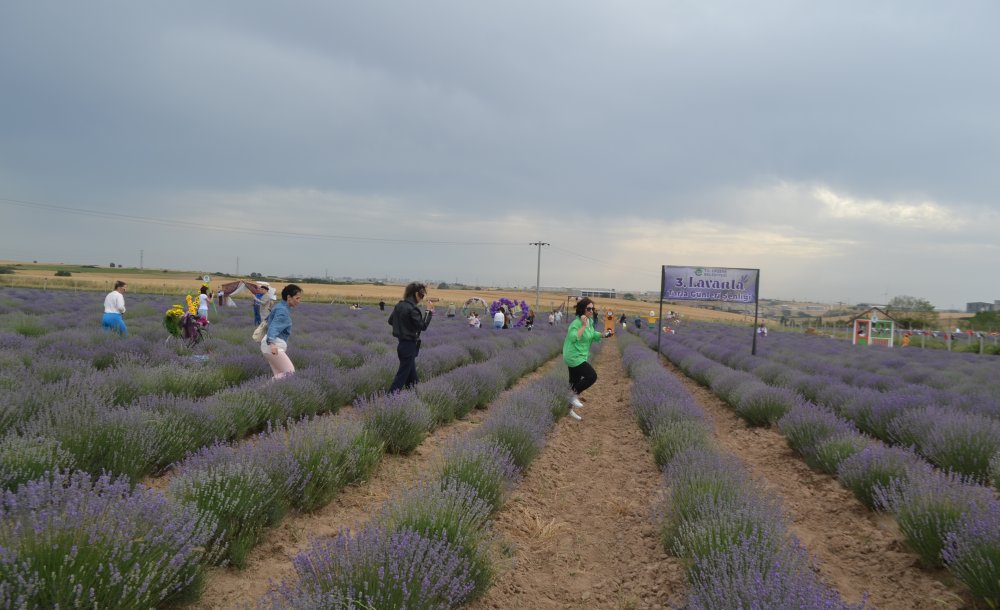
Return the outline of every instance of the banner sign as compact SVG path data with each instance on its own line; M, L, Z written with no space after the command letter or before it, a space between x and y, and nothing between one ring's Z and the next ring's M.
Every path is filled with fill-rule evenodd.
M663 265L663 279L661 300L674 301L694 300L701 301L720 301L738 303L756 303L759 269L671 266Z

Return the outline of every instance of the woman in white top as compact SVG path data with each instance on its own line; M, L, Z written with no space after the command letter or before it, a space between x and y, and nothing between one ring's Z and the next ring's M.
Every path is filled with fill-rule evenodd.
M123 336L127 336L127 328L121 315L126 311L123 294L126 288L126 282L118 280L115 284L113 290L106 295L104 306L104 312L102 320L102 327L107 331L112 331L117 332Z
M202 321L207 323L208 319L207 317L210 299L208 286L202 286L200 290L198 310L198 316Z
M502 329L505 323L505 319L504 312L499 308L493 316L495 330L496 329Z

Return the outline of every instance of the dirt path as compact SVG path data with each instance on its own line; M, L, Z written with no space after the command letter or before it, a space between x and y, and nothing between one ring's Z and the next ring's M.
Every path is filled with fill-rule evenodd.
M717 440L721 448L739 457L768 487L783 498L785 514L792 523L791 529L818 562L821 579L837 588L847 601L858 602L866 591L871 603L880 610L937 610L975 607L972 600L945 570L925 571L918 566L917 556L905 549L903 538L891 517L870 512L831 476L813 471L789 448L783 435L775 429L749 428L739 417L708 389L688 378L664 358L664 366L684 381L688 390L714 421Z
M512 556L484 597L468 607L473 610L495 609L506 610L617 608L626 609L681 607L686 588L681 565L662 551L650 518L651 506L662 483L643 436L628 407L628 383L614 340L609 340L594 362L599 377L597 383L583 395L586 402L580 423L564 417L550 435L543 453L531 464L524 479L496 520L496 530L511 548Z
M240 570L232 568L216 568L209 571L205 590L199 601L187 607L199 610L215 610L251 607L278 583L295 575L291 559L308 546L310 540L316 537L336 534L341 528L362 525L397 491L427 475L447 442L480 424L488 416L488 410L475 410L465 418L439 428L426 438L411 456L386 455L371 480L358 486L346 487L330 504L311 514L290 513L273 529L266 532L264 540L250 554L246 568ZM557 362L557 357L537 371L522 378L515 387L537 378Z

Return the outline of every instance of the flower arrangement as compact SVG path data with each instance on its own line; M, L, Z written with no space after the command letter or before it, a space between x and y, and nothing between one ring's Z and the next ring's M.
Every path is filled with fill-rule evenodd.
M197 320L197 300L189 294L185 296L185 306L174 304L164 314L163 325L172 336L186 339L191 346L196 344L202 339L203 324Z
M164 313L163 324L166 329L172 336L179 337L181 334L181 323L185 312L180 305L175 304Z
M529 311L529 306L526 301L520 301L512 300L502 297L492 303L489 307L490 316L495 315L498 310L505 309L513 318L513 327L519 327L524 325Z

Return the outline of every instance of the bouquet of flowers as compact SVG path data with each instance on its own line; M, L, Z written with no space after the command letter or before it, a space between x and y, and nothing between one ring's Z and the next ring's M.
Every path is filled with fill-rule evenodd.
M164 314L163 324L167 331L173 336L177 337L181 336L181 323L185 313L184 309L180 305L176 304L169 309Z
M163 325L172 336L184 339L190 348L200 342L205 325L197 318L197 302L189 293L186 297L186 309L179 304L175 304L164 313Z

